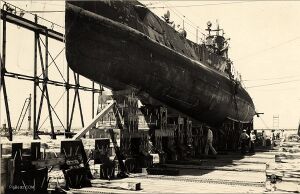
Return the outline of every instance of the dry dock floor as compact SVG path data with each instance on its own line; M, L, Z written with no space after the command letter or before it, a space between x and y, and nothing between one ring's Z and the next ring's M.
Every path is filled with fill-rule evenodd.
M257 152L252 155L246 155L242 157L237 153L233 153L226 155L220 155L215 159L203 159L203 163L200 165L179 165L171 164L166 166L172 168L176 168L180 169L180 175L178 176L155 175L139 174L133 174L128 178L120 180L112 180L111 183L118 184L123 184L127 182L140 182L142 190L138 191L132 191L116 189L100 188L89 188L74 190L71 192L76 193L156 193L265 193L265 184L266 176L265 171L266 167L266 163L274 161L276 151L271 152L267 151L265 152Z

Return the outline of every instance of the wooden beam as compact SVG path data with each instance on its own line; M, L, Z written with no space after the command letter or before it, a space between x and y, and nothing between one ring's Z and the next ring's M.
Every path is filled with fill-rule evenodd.
M112 189L129 190L136 191L141 190L141 184L140 182L136 182L118 181L109 181L97 179L93 179L95 180L91 180L92 186L92 187L99 188L108 188Z
M33 164L36 168L51 167L49 166L61 165L65 164L65 157L57 157L59 158L55 158L44 160L38 160L30 162L32 163L32 166Z
M88 131L90 129L94 126L96 125L96 123L111 110L115 104L115 102L113 101L109 103L100 113L96 115L92 121L78 132L73 138L74 140L79 139L85 135Z

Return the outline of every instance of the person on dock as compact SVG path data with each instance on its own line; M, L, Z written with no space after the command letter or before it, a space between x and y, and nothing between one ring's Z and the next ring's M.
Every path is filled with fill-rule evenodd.
M272 130L271 143L272 141L271 145L271 149L274 149L272 148L276 146L275 139L275 130Z
M282 143L286 141L286 133L283 128L280 133L280 146L281 146L284 144Z
M266 141L267 137L265 132L266 131L262 130L262 139L261 137L262 141L262 146L265 147L266 145Z
M239 140L240 142L241 148L241 152L242 154L246 154L246 146L249 139L249 135L246 133L246 129L244 129L240 136Z
M255 146L256 136L253 130L252 130L250 134L250 147L249 151L250 153L254 153L255 151Z
M208 154L209 149L212 151L214 155L217 155L217 153L213 146L212 147L213 137L213 133L210 128L206 128L208 129L207 134L207 139L205 149L205 155L209 155Z

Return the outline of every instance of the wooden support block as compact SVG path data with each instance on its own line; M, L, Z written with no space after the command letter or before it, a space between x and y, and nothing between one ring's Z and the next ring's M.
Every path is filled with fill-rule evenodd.
M132 173L139 173L141 172L141 168L139 168L138 163L136 159L137 158L127 158L125 161L125 167L127 171L127 172Z
M296 154L284 153L279 153L281 154L276 154L275 157L275 162L294 163L299 163L300 161L300 154Z
M82 140L78 139L79 140L75 140L71 139L73 140L67 140L61 141L61 154L63 154L65 156L66 160L66 164L61 166L62 169L68 169L70 165L67 164L69 160L72 163L72 161L75 161L77 157L77 159L85 168L87 172L87 174L89 178L93 178L91 172L90 173L90 168L88 163L88 159L86 154ZM72 164L71 164L71 166L75 166Z
M110 139L106 138L101 138L103 139L95 139L95 143L94 158L94 164L101 164L109 160L109 153L110 143Z
M298 163L268 163L266 166L266 176L271 176L273 175L280 176L284 179L285 178L299 178L300 180L300 168Z
M74 168L63 171L65 176L66 182L67 187L71 188L75 188L90 187L91 185L91 183L88 177L88 175L86 170L84 167L80 167L78 168Z
M31 145L31 159L32 161L41 159L41 154L40 150L41 144L40 142L32 142Z
M70 157L76 155L80 155L84 153L82 153L81 144L81 140L65 140L61 141L61 154L65 155L65 157L69 157L70 155Z
M12 159L16 160L15 161L15 168L19 169L21 165L23 150L23 143L12 143L12 150L11 155Z
M141 183L129 182L128 183L128 189L131 190L138 191L136 190L141 190Z
M15 152L22 151L23 149L23 143L12 143L12 158L14 158Z
M100 171L100 179L103 179L110 180L115 178L115 163L113 161L109 161L109 160L107 161L103 164L101 164L99 169Z

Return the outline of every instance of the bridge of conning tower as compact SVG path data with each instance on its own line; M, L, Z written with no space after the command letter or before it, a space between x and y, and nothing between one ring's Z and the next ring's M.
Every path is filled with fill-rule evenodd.
M211 21L207 22L207 27L206 31L208 31L208 34L204 42L206 48L209 52L214 54L221 58L221 67L219 68L218 69L229 74L229 76L232 76L231 69L232 65L232 61L229 59L228 54L229 43L227 42L231 39L225 39L224 34L224 30L219 28L219 24L217 22L217 26L216 29L211 29L212 25Z

